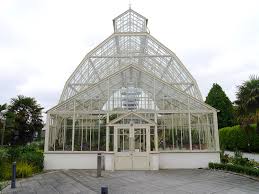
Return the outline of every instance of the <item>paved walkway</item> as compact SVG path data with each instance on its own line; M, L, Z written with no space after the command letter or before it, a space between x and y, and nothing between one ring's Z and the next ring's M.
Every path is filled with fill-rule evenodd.
M171 170L149 171L125 171L103 172L103 177L97 179L95 171L83 170L68 170L52 171L29 178L18 181L16 189L10 189L10 185L1 193L22 193L26 194L35 193L50 194L63 193L76 193L93 194L100 193L101 186L109 186L109 194L163 194L173 194L171 193L184 194L194 193L201 194L211 193L230 194L240 194L249 193L254 194L259 193L259 181L253 180L246 177L218 171L198 169L193 170Z

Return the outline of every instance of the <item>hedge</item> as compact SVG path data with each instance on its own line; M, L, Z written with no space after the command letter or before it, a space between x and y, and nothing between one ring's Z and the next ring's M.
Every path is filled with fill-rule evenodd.
M219 135L220 145L222 149L233 151L238 150L245 152L259 152L259 134L256 133L256 125L251 125L251 129L248 133L238 125L236 126L230 127L226 127L219 130ZM250 143L250 149L248 145L248 144Z
M259 177L259 169L253 168L255 167L250 167L238 165L229 164L213 163L209 163L209 168L211 169L215 169L224 170L240 173L247 174L247 175Z

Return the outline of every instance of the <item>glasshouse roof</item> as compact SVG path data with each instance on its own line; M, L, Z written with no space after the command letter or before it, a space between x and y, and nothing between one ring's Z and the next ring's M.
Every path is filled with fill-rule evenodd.
M183 64L174 53L152 36L151 36L147 27L147 18L130 9L113 19L114 33L87 54L66 82L58 105L52 108L53 111L73 110L73 99L84 103L84 108L90 99L99 99L98 105L93 105L100 107L105 111L105 106L107 106L107 102L116 91L120 91L126 88L134 87L136 89L142 90L143 95L151 97L158 110L164 109L165 105L161 106L161 99L168 102L167 109L182 110L216 110L203 102L202 96L195 79L193 77Z

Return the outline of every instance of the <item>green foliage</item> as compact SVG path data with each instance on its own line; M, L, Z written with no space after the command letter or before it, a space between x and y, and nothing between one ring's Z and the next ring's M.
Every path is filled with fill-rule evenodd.
M23 147L18 147L18 146L16 147L11 147L7 148L7 152L9 156L9 160L12 162L17 160L20 156L22 153L22 151Z
M247 166L251 166L251 164L248 159L249 158L243 158L242 152L238 151L235 151L235 154L231 163L235 164L236 165Z
M24 146L12 147L8 149L8 154L11 161L25 161L35 166L37 171L41 171L43 168L43 162L44 160L43 151L39 149L38 145L35 143L32 144Z
M43 109L37 102L34 98L26 97L20 95L16 98L11 98L11 103L8 107L8 111L6 115L7 119L7 123L6 125L7 131L11 132L9 142L5 142L7 143L11 143L13 145L24 145L29 142L33 142L32 141L36 133L40 134L43 127L42 115L42 111Z
M27 163L27 162L22 161L22 162L17 163L16 170L17 174L17 178L23 178L27 177L32 176L33 172L33 167L32 165Z
M6 110L7 106L7 104L6 104L1 105L0 103L0 113L3 115L1 115L0 119L3 119L1 117L5 117L4 111ZM0 123L0 129L4 128L3 127L3 123L1 121Z
M7 112L5 115L6 120L5 123L5 129L3 141L3 145L10 145L12 141L14 130L13 132L14 124L14 114L10 112Z
M3 146L4 144L5 129L6 127L5 128L6 122L6 111L7 105L5 104L1 105L0 106L0 133L1 131L0 136L0 145Z
M44 167L43 164L43 153L39 152L26 152L22 154L20 158L22 161L26 161L34 166L35 166L34 172L40 172L43 168Z
M228 163L229 163L230 159L228 154L224 154L224 150L223 149L220 153L220 157L221 163L225 163L223 164Z
M6 110L7 106L7 104L2 104L4 105L0 105L0 112L3 112L1 111Z
M5 162L4 165L3 164L1 171L2 169L2 180L10 180L12 175L12 164L8 162Z
M254 160L249 160L249 166L258 167L259 167L259 162L258 162Z
M236 103L238 105L238 109L240 114L246 114L247 112L251 112L255 113L257 111L255 110L259 108L259 76L252 76L251 75L250 80L244 82L242 85L238 86L237 98Z
M255 125L251 125L251 130L247 132L247 131L242 128L238 125L231 127L226 127L219 130L219 136L220 144L221 148L232 151L238 150L246 152L259 152L259 136L256 132L255 130L256 126Z
M42 145L41 144L40 142L36 142L29 145L23 146L10 147L2 148L0 150L0 180L9 180L11 177L11 170L12 162L15 161L17 162L17 177L22 177L31 176L32 173L37 173L42 171L43 169L43 160L44 158L42 149L40 149ZM18 175L18 167L20 171Z
M250 76L250 80L244 82L242 85L238 86L238 91L236 95L238 99L234 102L237 104L237 111L239 119L240 124L244 126L247 126L252 123L256 122L257 124L257 131L259 134L259 76Z
M234 172L246 174L252 176L257 176L258 178L259 174L259 169L258 169L251 167L244 166L231 164L227 164L213 163L209 163L209 167L210 169L214 169L225 170Z
M4 169L4 165L3 162L1 162L0 167L0 183L2 179L3 181L4 179L4 171L3 173Z
M5 174L5 170L6 166L9 156L6 149L2 148L0 148L0 181L5 179L6 175Z
M3 180L10 180L11 178L11 163L7 161L3 161L2 163L1 161L0 170L0 181Z
M42 141L35 141L30 144L30 146L34 147L36 151L43 151L44 149L44 140L40 140Z
M3 148L0 147L0 163L5 160L7 160L9 156L7 152L7 149Z
M220 111L218 114L218 124L219 128L225 127L228 126L232 126L234 123L233 106L231 102L222 89L218 84L214 83L206 98L205 102Z
M244 158L242 152L238 151L235 151L234 156L235 157L232 157L227 154L221 154L221 162L224 164L231 164L244 166L253 167L257 167L257 163L255 161L251 161L247 158Z

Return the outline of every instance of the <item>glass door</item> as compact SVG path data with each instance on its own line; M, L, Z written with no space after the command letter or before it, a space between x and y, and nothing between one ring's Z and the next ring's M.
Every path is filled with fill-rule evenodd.
M144 152L148 151L145 149L147 148L146 143L147 142L146 137L146 128L134 128L134 150L132 151L137 152Z
M130 129L128 128L120 128L118 129L117 138L117 151L120 152L129 152L130 150Z
M114 134L114 144L115 158L114 163L115 161L115 169L118 170L132 170L132 152L131 145L132 143L131 132L132 134L131 129L130 127L115 127Z
M134 127L134 124L133 126L127 127L115 127L114 142L115 142L114 146L115 150L115 169L118 170L148 170L149 168L149 161L150 141L149 126Z
M150 141L149 126L145 126L141 127L135 127L132 129L134 134L134 149L132 153L132 169L135 170L148 170L149 168L149 157L150 145Z

